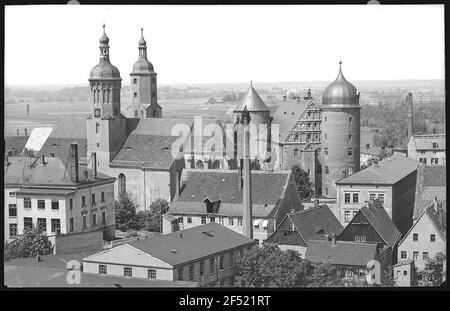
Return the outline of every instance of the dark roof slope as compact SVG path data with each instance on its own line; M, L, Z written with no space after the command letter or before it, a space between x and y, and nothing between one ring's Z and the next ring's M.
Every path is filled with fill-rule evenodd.
M173 266L186 263L195 260L233 249L253 245L257 242L247 237L216 223L210 223L179 231L163 235L159 235L154 238L130 242L129 245L134 247Z
M295 225L296 228L306 243L311 240L317 240L324 239L326 234L330 235L332 233L338 235L343 231L343 227L331 211L327 205L322 205L322 206L288 214L287 217L289 217Z
M175 129L177 125L186 125L190 126L193 121L189 119L177 119L155 118L149 118L147 119L140 119L136 127L132 132L132 134L139 135L144 135L167 136L172 136L171 132L174 127ZM174 135L178 137L180 135L177 131Z
M432 204L426 208L425 211L431 222L432 222L436 229L443 238L446 239L446 224L441 221L439 216L434 207L434 204ZM438 204L441 209L446 210L446 206L444 202L439 202Z
M78 145L78 154L79 158L87 158L87 138L63 138L49 137L45 142L41 149L37 154L38 156L42 155L49 156L52 154L56 157L59 157L64 160L68 159L69 154L70 150L70 144L74 143Z
M303 113L310 103L310 101L306 101L294 102L290 101L281 104L275 111L273 118L272 125L278 124L279 128L279 140L274 136L273 141L282 143L285 142L296 123L300 118Z
M435 166L420 164L418 169L417 176L415 199L414 208L414 214L413 218L416 219L421 215L424 209L428 206L433 203L435 197L440 201L446 203L446 166Z
M338 241L333 245L333 241L315 240L311 240L308 245L305 258L310 261L329 264L355 266L363 266L365 267L370 260L376 259L377 255L377 244L352 242L348 241Z
M6 136L5 138L4 136L5 144L5 152L9 151L13 151L13 155L21 154L28 140L29 136Z
M336 181L336 184L394 184L415 171L419 165L418 161L399 155L395 154L381 161L376 166L375 164L354 174L340 180Z
M71 117L69 118L61 118L58 123L54 128L52 132L49 137L58 138L74 138L87 139L87 132L86 117Z

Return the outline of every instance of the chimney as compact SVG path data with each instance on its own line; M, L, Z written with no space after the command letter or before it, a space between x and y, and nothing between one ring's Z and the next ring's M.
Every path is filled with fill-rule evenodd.
M331 234L331 242L332 246L335 246L336 244L336 236L334 232Z
M292 207L290 210L290 213L294 213L295 211L294 207L293 209Z
M43 167L46 163L45 160L45 155L41 155L40 159L40 163Z
M407 106L407 127L408 133L407 142L408 144L411 137L412 135L413 137L413 94L410 90L407 95L405 99L405 102Z
M314 207L317 207L315 208L319 207L319 199L316 195L314 202Z
M96 180L97 178L97 163L96 152L93 152L92 155L92 171L93 179Z
M24 136L28 136L28 133L26 127L24 130Z
M71 179L74 183L78 183L79 181L79 169L78 150L78 145L76 144L70 144L70 159L71 175Z
M15 130L17 131L17 136L21 136L20 135L19 129Z
M435 195L433 202L433 207L436 213L439 213L439 203L437 198Z
M253 240L252 211L251 185L251 178L250 155L250 139L249 124L250 118L249 113L245 108L243 112L242 112L244 124L244 152L243 175L243 203L244 207L243 216L243 234L249 238Z
M327 232L324 237L325 237L325 241L329 241L330 239L330 238Z

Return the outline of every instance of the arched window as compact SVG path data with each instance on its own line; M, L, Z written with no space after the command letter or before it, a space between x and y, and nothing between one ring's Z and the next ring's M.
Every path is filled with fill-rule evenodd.
M126 178L124 174L122 173L121 173L118 178L118 184L119 194L122 194L126 193Z
M196 162L196 168L199 169L203 169L204 167L204 165L202 161L200 160Z
M221 164L219 160L215 160L212 165L212 168L215 169L220 169Z

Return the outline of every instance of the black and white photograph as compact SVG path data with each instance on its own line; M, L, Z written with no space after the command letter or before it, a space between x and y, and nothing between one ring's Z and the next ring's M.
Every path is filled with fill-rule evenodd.
M68 5L4 5L4 225L3 289L48 289L119 288L241 291L245 289L395 289L441 288L446 286L446 175L445 4L387 5L373 0L356 5L128 5L124 4L86 5L71 0ZM224 296L219 304L230 306L248 305L257 308L270 305L270 295L261 290L257 296ZM181 293L176 305L213 309L220 301L190 297Z

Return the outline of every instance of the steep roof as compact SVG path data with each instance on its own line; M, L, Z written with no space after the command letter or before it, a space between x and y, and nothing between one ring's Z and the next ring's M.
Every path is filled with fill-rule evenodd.
M343 227L326 204L318 207L292 213L287 215L295 225L296 230L298 231L306 243L311 240L323 240L326 234L334 233L338 235L343 231Z
M355 266L362 266L366 267L367 263L371 260L376 259L377 255L377 245L375 244L344 241L338 241L333 245L333 241L317 240L313 240L309 242L306 252L305 258L310 261L329 264Z
M279 128L279 133L280 137L279 140L274 136L273 141L282 143L285 142L296 123L300 118L303 113L310 103L310 101L288 101L281 104L275 111L272 122L272 128L274 124L278 124Z
M168 170L174 161L171 150L172 144L179 138L175 136L166 136L144 135L131 134L127 138L122 147L118 153L111 162L110 166L126 166L143 168L162 169Z
M422 214L423 210L433 202L435 197L440 201L446 203L446 166L437 166L425 165L421 163L418 168L416 185L416 189L414 207L414 214L413 218L416 219Z
M41 149L37 154L39 156L41 155L50 156L50 154L54 154L54 156L65 160L69 158L68 157L70 150L70 144L74 143L78 144L78 152L79 158L87 158L87 138L64 138L48 137Z
M217 196L220 201L220 206L217 214L233 216L242 216L242 212L243 192L240 188L240 175L238 171L228 170L216 170L184 169L181 177L182 183L179 197L173 201L168 212L176 214L179 213L202 214L206 214L204 199ZM252 171L252 194L253 216L268 217L276 213L281 201L284 197L289 183L292 182L290 171L278 171L274 172L256 171ZM301 204L299 198L298 199L299 204Z
M395 154L381 161L376 166L375 164L345 178L336 181L336 184L386 184L391 185L396 183L416 170L420 162L400 155Z
M244 110L245 107L248 111L270 111L269 107L267 106L253 87L251 84L250 87L237 106L234 110L235 112L239 112Z
M52 132L49 137L52 138L69 138L71 139L76 138L83 139L87 139L87 134L86 117L71 117L69 118L61 118L58 123L54 128Z
M128 244L160 260L173 266L182 264L236 248L254 245L256 242L247 237L216 223L206 224L167 234L157 236L153 238L129 242Z
M167 136L172 136L171 132L173 127L174 129L176 125L187 125L190 127L193 121L194 120L188 119L177 119L155 118L149 118L145 119L141 119L139 120L136 128L132 132L132 134L139 135L144 135ZM179 133L173 134L178 137Z
M21 154L28 140L29 136L6 136L4 137L5 143L5 151L13 151L13 154Z
M401 238L401 234L392 221L382 204L378 199L376 199L370 202L369 202L360 209L360 212L364 215L367 220L386 243L389 246L394 247L396 243Z
M411 137L411 139L414 143L414 145L416 150L445 150L446 148L445 134L430 134L426 135L416 135ZM437 143L437 147L433 149L433 143Z

